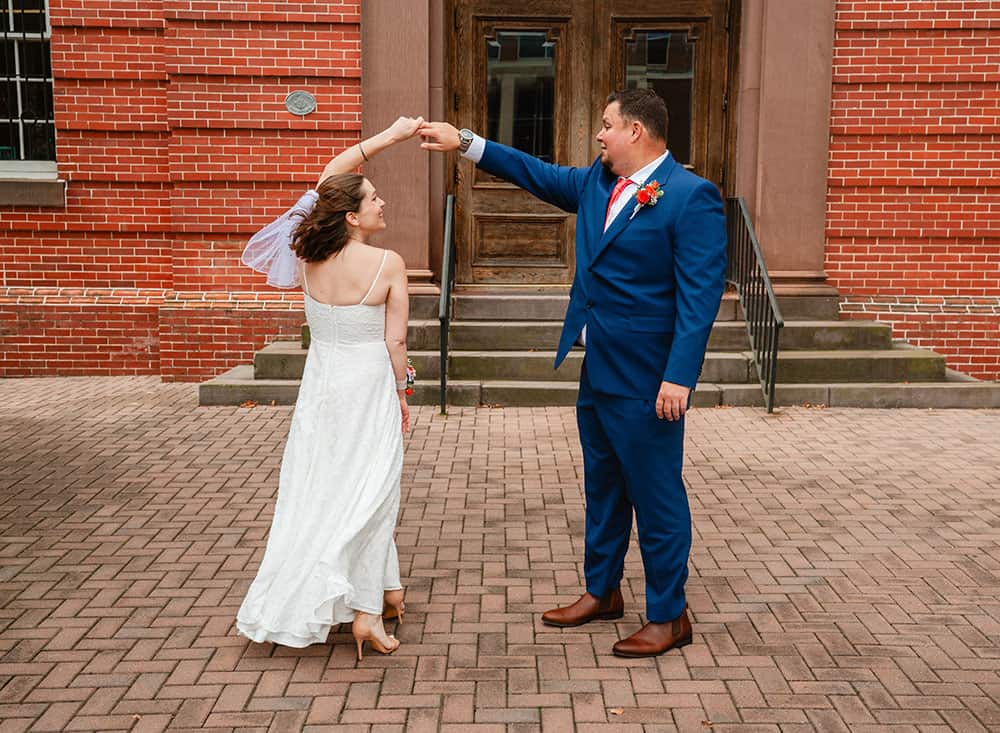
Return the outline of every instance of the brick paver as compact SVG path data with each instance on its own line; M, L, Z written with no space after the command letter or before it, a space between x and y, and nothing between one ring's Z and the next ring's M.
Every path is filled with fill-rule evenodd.
M697 634L692 645L654 660L620 660L609 654L612 643L641 624L643 582L636 547L626 560L626 618L564 631L541 626L538 613L579 594L584 517L574 413L571 408L457 409L445 420L432 408L416 408L407 450L398 541L408 596L402 648L390 658L371 653L358 665L346 626L327 643L300 650L252 644L233 633L233 618L263 551L290 408L198 408L195 387L145 378L0 380L0 733L32 730L473 731L1000 731L1000 413L985 411L890 411L786 409L771 417L755 409L698 410L688 420L688 471L695 535L688 591Z

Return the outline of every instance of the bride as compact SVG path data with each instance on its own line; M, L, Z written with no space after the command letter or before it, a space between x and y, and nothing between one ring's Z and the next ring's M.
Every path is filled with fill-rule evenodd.
M302 286L311 340L280 470L278 495L264 558L237 615L237 631L254 641L301 647L325 642L332 625L351 622L359 661L366 641L379 653L393 653L401 643L383 629L382 614L386 608L402 622L404 605L394 533L399 507L404 434L410 428L406 398L408 299L405 263L399 255L367 244L369 236L385 228L384 203L370 181L353 171L384 148L414 137L423 119L401 117L386 130L345 150L327 164L314 191L307 192L291 210L252 237L242 261L267 275L269 283L281 287Z

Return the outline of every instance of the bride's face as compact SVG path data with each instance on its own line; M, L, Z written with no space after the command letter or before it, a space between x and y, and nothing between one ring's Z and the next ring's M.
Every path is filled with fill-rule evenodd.
M358 228L362 234L366 234L379 231L386 228L384 217L385 202L378 196L373 184L366 178L362 185L363 198L357 212Z

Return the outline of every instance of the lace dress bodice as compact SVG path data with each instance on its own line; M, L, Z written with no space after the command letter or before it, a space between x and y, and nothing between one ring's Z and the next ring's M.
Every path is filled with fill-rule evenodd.
M363 304L347 306L337 306L320 303L304 292L306 318L310 328L310 340L325 346L352 346L375 343L384 343L385 325L385 304L371 305Z

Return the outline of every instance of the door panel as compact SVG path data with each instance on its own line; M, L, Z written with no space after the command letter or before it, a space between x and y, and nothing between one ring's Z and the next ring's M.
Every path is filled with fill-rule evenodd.
M455 88L455 118L458 124L546 160L569 164L587 164L580 156L581 142L589 133L590 120L586 105L591 85L573 67L573 59L582 53L589 37L593 11L587 4L562 0L509 2L458 0L454 5L455 35L451 58ZM570 283L575 262L573 217L476 168L458 164L455 170L458 281L464 283L537 284Z
M725 144L725 119L727 103L727 62L729 54L728 0L675 0L659 3L655 17L649 13L649 6L625 0L595 0L595 12L609 30L597 38L596 56L607 60L594 66L596 88L613 89L652 87L666 100L669 114L668 147L680 163L721 186L724 178ZM595 115L595 131L601 115L599 110Z
M663 0L650 15L650 5L621 0L452 0L449 60L453 93L452 121L547 161L587 167L598 154L595 136L600 125L604 96L614 89L652 86L667 101L671 119L667 142L678 161L721 185L725 158L725 98L729 41L726 29L727 0ZM575 271L575 218L478 169L461 163L456 154L451 161L456 204L457 282L464 284L569 284Z

